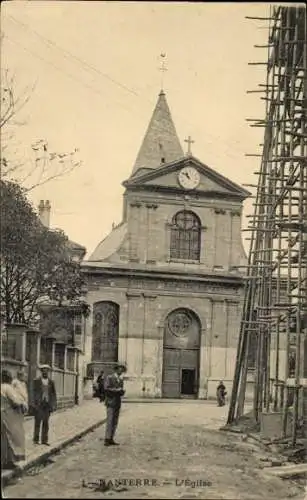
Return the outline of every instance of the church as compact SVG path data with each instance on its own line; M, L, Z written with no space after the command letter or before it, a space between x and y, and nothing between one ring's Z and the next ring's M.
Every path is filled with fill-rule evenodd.
M127 364L126 385L126 397L167 398L195 398L204 399L214 397L218 381L223 380L230 394L235 363L241 316L246 259L241 236L242 203L251 193L212 169L191 154L191 139L187 139L188 151L184 153L177 134L165 93L161 91L130 176L124 183L122 222L113 228L110 234L100 242L89 259L82 263L87 282L87 301L91 307L91 316L87 322L85 344L85 362L95 377L101 369L107 372L115 361Z

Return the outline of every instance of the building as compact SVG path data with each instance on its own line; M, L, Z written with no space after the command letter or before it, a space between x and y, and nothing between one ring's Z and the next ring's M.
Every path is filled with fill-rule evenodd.
M130 177L124 182L123 219L98 246L83 266L87 279L87 301L91 306L92 313L87 325L85 353L90 372L96 375L101 368L108 369L117 359L127 363L127 396L176 398L180 397L203 398L214 396L218 380L223 379L230 390L235 362L243 289L242 267L247 263L241 237L242 202L249 194L246 190L213 170L192 155L188 138L189 151L185 155L180 144L167 102L165 93L161 91Z
M38 359L39 363L46 363L50 365L52 369L52 377L55 383L59 401L61 406L69 406L82 400L83 394L83 366L84 334L85 320L82 315L82 309L78 306L67 305L63 307L56 307L51 304L49 300L46 301L42 300L38 308L40 315L40 333ZM69 239L67 239L67 246L70 256L73 261L81 263L86 253L85 247ZM38 207L38 212L40 220L47 228L50 228L50 218L51 206L49 201L41 200Z
M59 408L73 405L81 400L83 396L83 370L84 334L85 320L82 307L78 306L71 306L57 307L51 304L48 298L41 297L37 307L37 315L35 325L13 323L5 326L5 320L1 316L1 343L2 367L10 370L15 377L18 370L23 369L27 376L29 399L31 404L33 388L33 380L38 374L38 366L43 363L49 364L51 368L51 375L55 383ZM49 201L41 200L38 209L38 216L41 222L45 227L50 228L50 218L51 206ZM81 262L86 252L84 247L68 239L67 244L70 257L77 262Z

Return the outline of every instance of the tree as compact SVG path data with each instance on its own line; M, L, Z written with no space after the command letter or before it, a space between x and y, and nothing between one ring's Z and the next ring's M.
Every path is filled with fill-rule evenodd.
M14 322L31 323L37 316L37 306L40 301L45 298L60 306L64 304L72 304L80 302L84 285L79 263L73 261L66 235L61 231L51 231L42 225L27 198L24 190L16 183L4 181L0 181L1 210L0 215L2 223L0 244L1 270L1 304L5 311L6 324Z
M1 107L0 126L1 130L2 128L18 124L14 121L16 116L29 100L30 96L28 89L27 89L19 96L15 97L14 86L14 77L10 75L8 70L6 69L2 71L1 80Z
M16 128L17 127L25 124L21 121L17 121L17 117L29 101L35 87L23 89L18 96L15 87L15 79L10 74L8 70L3 70L1 76L1 110L0 114L1 148L2 152L1 159L1 175L3 179L17 182L25 187L26 191L30 191L52 180L65 175L81 165L77 157L78 150L76 147L73 151L65 152L60 152L52 151L45 139L40 139L31 144L27 160L23 153L20 158L20 148L15 144Z

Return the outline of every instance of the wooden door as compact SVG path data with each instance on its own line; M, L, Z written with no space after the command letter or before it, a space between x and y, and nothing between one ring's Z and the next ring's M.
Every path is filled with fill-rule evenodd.
M179 398L187 395L183 389L182 379L183 371L188 370L193 371L194 382L193 389L189 395L196 397L198 390L198 374L199 370L198 365L199 354L198 350L189 350L164 348L163 365L163 377L162 396L166 398Z
M180 365L181 375L181 389L180 387L182 397L197 397L198 390L199 370L199 350L181 350L181 361Z
M180 398L180 350L174 349L164 348L163 365L163 379L162 396L166 398Z

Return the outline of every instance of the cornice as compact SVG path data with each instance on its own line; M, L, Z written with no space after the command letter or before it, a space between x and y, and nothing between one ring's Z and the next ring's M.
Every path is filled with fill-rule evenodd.
M90 266L86 267L85 264L82 269L82 273L89 275L110 275L115 277L126 276L130 278L146 278L150 280L160 279L165 280L178 280L178 282L200 282L216 284L222 283L241 287L244 282L244 277L225 274L196 273L191 272L187 273L180 270L176 271L175 270L165 271L157 269L142 269L135 267L108 267Z

